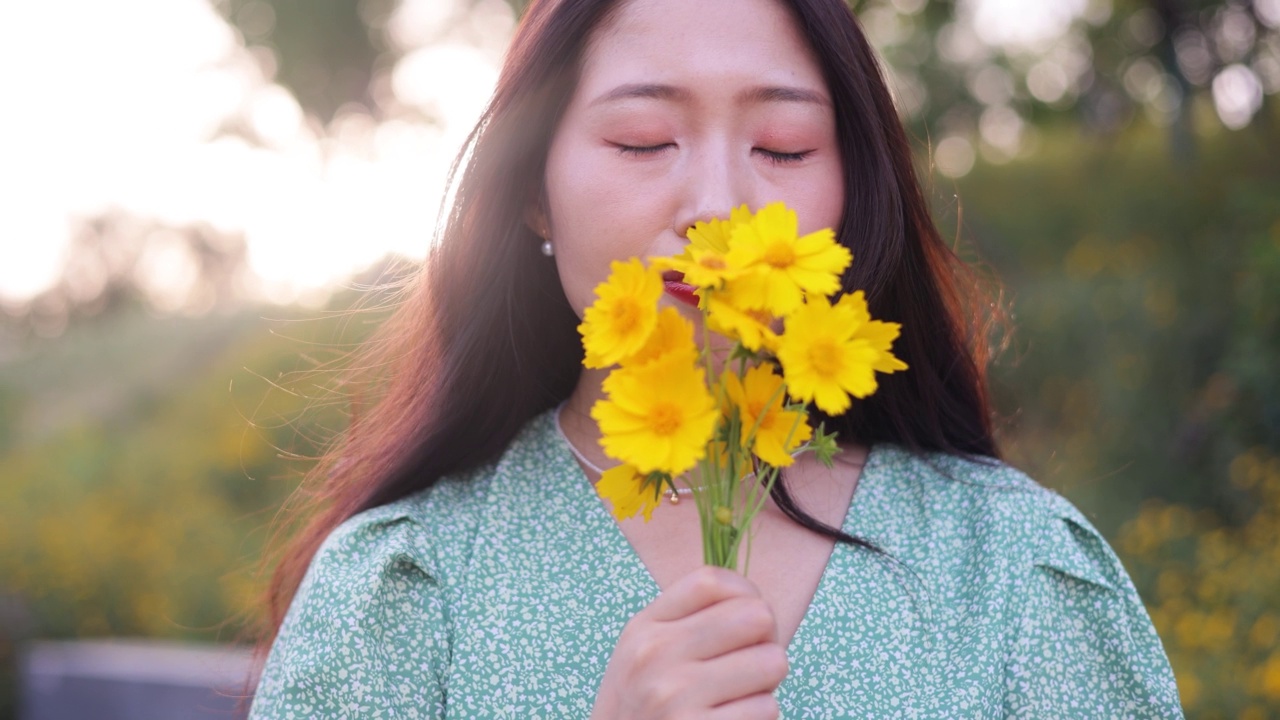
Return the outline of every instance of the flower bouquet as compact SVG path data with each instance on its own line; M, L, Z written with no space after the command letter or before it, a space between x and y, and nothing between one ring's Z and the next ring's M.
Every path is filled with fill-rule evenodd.
M849 250L837 243L831 228L799 236L797 215L781 203L769 204L753 214L743 205L728 218L696 223L688 233L689 243L681 255L612 263L610 277L595 289L596 300L585 312L581 326L585 368L613 368L603 383L604 396L590 410L601 431L602 452L621 463L604 472L596 488L620 521L641 513L647 523L664 490L676 493L675 478L682 477L691 490L701 521L704 563L737 570L740 553L745 573L754 518L761 511L781 471L809 451L829 467L837 450L835 435L809 423L809 403L830 415L839 415L851 407L851 397L865 398L877 390L875 372L892 373L908 367L890 352L901 325L871 319L862 291L830 298L840 290L840 276L853 260ZM658 306L665 288L694 295L701 314L702 343L695 343L693 324L675 308Z

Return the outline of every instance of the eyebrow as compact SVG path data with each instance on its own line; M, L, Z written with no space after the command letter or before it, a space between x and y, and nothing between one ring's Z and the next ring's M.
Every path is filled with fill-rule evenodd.
M628 99L652 99L679 102L688 102L693 96L688 90L671 85L638 83L621 85L591 101L588 107ZM738 94L735 99L738 105L777 102L792 102L818 105L825 107L831 105L830 101L820 93L803 88L788 86L758 86L746 90Z

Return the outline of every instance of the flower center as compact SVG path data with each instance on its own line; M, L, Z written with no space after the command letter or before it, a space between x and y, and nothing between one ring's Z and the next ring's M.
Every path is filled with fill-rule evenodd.
M813 369L818 375L829 378L837 375L841 367L843 355L838 345L830 340L818 340L809 349L808 358Z
M681 425L683 413L678 405L668 402L656 404L649 413L649 423L653 433L660 436L669 436L675 434Z
M764 261L771 266L779 269L791 266L795 261L795 253L791 244L785 241L775 241L768 246L765 251L763 257Z
M764 403L759 401L749 402L747 409L754 423L758 421L760 430L768 430L773 428L774 414L769 412Z
M634 331L639 324L642 313L642 308L634 299L626 298L613 304L611 311L611 319L616 331L621 334L628 334Z
M712 270L722 270L726 268L726 264L723 258L717 255L705 255L699 259L699 264L704 268Z

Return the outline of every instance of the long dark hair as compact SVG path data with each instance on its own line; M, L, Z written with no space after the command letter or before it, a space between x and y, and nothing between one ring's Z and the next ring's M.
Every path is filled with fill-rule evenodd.
M528 420L568 398L578 379L582 354L576 316L564 296L554 265L539 254L540 241L524 223L525 210L539 195L550 139L574 90L587 39L618 5L618 0L532 0L516 33L494 96L454 166L451 179L456 192L433 251L399 307L367 347L350 382L367 382L368 367L383 371L376 402L357 414L306 479L309 523L291 541L275 571L269 591L269 630L262 643L269 646L306 568L323 539L348 517L432 486L441 478L496 459ZM913 451L996 457L985 387L985 339L972 322L968 272L940 237L917 179L909 143L872 50L844 0L786 0L820 61L835 107L847 189L838 239L855 252L855 262L843 279L845 290L864 289L874 316L903 323L895 351L911 370L884 377L879 392L840 417L818 417L848 442L897 444ZM794 504L781 481L774 498L799 524L842 541L871 546L819 522Z

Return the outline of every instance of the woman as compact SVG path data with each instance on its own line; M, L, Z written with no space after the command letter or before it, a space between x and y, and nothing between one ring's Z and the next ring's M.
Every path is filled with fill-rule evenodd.
M447 225L419 284L373 346L392 368L382 401L357 419L323 468L329 503L277 572L276 635L253 708L255 717L777 717L1181 717L1171 670L1133 585L1107 544L1073 505L996 461L980 360L967 349L958 265L930 221L903 132L872 52L842 0L534 0L521 23L492 103L470 141ZM614 522L592 489L606 460L588 410L601 393L601 373L583 370L575 325L612 260L676 253L693 223L777 200L797 210L804 231L830 226L856 256L845 289L865 288L874 315L904 324L895 352L911 369L885 379L878 393L826 425L839 430L843 450L830 470L807 458L790 467L758 523L749 577L702 567L693 503L664 503L651 519ZM664 301L698 318L677 282Z

